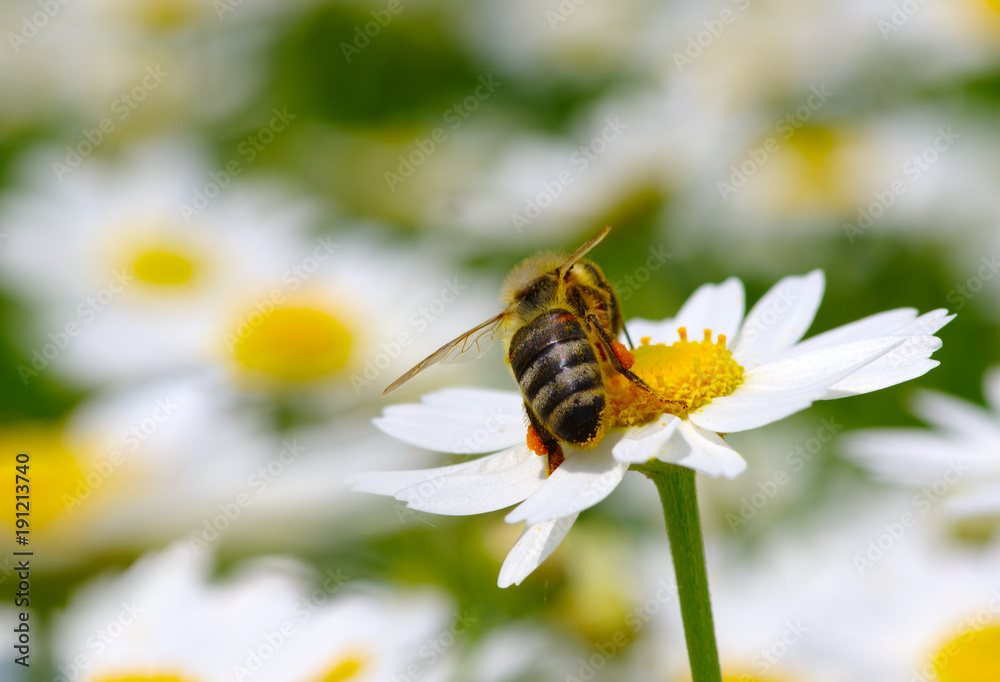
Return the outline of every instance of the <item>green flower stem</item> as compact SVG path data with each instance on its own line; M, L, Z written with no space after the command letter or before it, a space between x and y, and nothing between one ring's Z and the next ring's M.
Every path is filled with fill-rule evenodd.
M721 682L721 673L709 594L705 555L697 499L694 470L654 460L644 465L633 465L632 469L641 472L654 482L661 497L677 583L686 642L693 682Z

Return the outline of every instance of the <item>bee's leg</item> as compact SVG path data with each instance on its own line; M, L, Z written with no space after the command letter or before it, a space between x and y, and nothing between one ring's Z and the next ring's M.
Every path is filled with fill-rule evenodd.
M530 423L528 428L527 443L529 449L539 455L546 457L546 476L550 475L564 460L564 455L560 444L555 437L536 416L526 400L524 404Z
M668 399L663 397L654 389L629 369L634 360L626 348L609 334L599 323L598 319L592 314L588 314L585 318L589 326L607 347L609 351L608 355L611 363L618 373L623 375L636 385L658 397L662 401L687 407L687 403L682 400Z

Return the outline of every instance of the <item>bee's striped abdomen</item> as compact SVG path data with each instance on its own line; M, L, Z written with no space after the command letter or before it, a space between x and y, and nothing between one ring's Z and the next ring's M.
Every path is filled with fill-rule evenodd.
M509 357L514 375L528 404L537 417L557 438L572 444L584 444L598 433L605 406L604 390L600 366L582 327L572 313L563 309L553 309L542 314L518 330L511 339Z

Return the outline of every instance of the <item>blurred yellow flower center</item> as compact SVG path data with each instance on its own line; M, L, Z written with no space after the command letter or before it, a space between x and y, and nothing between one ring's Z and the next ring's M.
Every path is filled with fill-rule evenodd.
M369 656L363 653L353 653L334 662L330 669L326 672L322 673L316 678L316 682L344 682L348 680L354 679L363 672L368 665Z
M173 675L159 675L154 673L152 674L126 675L113 675L109 677L100 677L94 678L93 682L198 682L192 677Z
M131 0L121 10L130 22L149 31L168 31L180 29L193 25L204 11L199 0L143 0L139 2Z
M1000 625L995 625L987 628L966 633L948 643L935 658L934 667L941 682L995 682L1000 679Z
M11 491L16 495L30 494L30 529L35 531L48 526L59 517L76 509L71 500L79 500L78 488L86 488L86 482L76 456L66 446L59 425L51 425L47 428L37 427L16 429L0 432L0 455L5 463L5 470L11 472L11 483L15 485L26 485L28 489L15 487ZM2 515L4 522L16 528L17 510L13 501L3 507ZM29 455L25 470L16 470L14 466L24 466L15 458L19 452ZM14 481L14 471L19 474L25 471L28 484L22 480Z
M726 337L720 334L716 342L711 342L711 330L705 329L702 341L688 341L686 328L678 329L680 340L670 345L649 343L649 338L642 338L640 346L631 351L635 361L630 369L650 386L659 396L652 395L620 375L613 378L608 391L612 413L617 415L616 426L634 426L649 422L665 412L681 417L719 397L730 394L742 383L744 370L733 358L726 346Z
M141 251L132 259L131 268L133 273L137 279L146 284L158 287L176 287L188 284L195 278L197 269L194 260L189 256L172 250L160 248Z
M276 307L270 312L253 314L241 324L233 348L236 360L246 368L265 373L285 381L304 381L326 376L343 368L348 363L352 342L349 330L337 318L325 311L307 307Z

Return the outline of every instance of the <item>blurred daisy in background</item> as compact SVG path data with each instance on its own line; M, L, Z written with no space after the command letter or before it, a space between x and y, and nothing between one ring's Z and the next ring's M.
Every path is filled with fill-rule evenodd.
M845 436L841 444L851 458L872 471L879 479L920 490L927 504L943 500L942 509L950 519L958 521L1000 521L1000 368L993 368L984 376L983 389L988 405L988 409L946 394L924 390L917 393L912 401L911 412L932 426L934 430L913 428L873 429L855 431Z
M10 196L1 223L9 237L1 254L7 285L38 304L41 312L29 328L38 331L23 340L28 358L19 369L26 383L52 366L83 384L135 380L181 369L210 365L223 368L244 388L296 386L311 382L339 383L344 401L353 403L362 395L377 395L372 382L389 383L386 367L419 359L418 337L447 312L449 321L467 319L489 299L457 268L380 245L377 236L340 238L313 230L321 215L314 204L294 197L278 185L233 179L224 171L215 171L195 150L166 143L141 148L112 168L91 163L58 182L42 175L29 192Z
M60 551L48 553L44 567L61 569L102 553L145 549L176 537L225 501L256 467L281 451L280 441L261 428L259 414L239 408L237 396L210 378L173 378L103 395L81 404L63 420L50 423L16 423L4 425L1 438L11 461L17 451L30 454L31 506L31 541ZM13 509L3 525L13 528Z
M273 25L284 9L281 4L263 0L209 3L192 0L154 0L137 4L123 0L88 0L44 6L25 0L16 0L14 14L23 17L9 37L20 72L34 74L34 91L47 93L49 110L72 118L72 131L78 136L69 146L83 149L130 131L168 128L180 120L212 121L245 105L262 84L264 50L273 36Z
M522 502L506 516L507 523L527 522L501 570L499 585L518 584L556 548L580 513L606 498L619 484L630 465L657 460L679 464L713 476L737 477L747 466L743 458L718 435L757 429L808 408L814 401L863 394L918 377L938 364L928 358L941 344L933 334L951 319L943 309L920 316L912 308L887 311L799 342L813 320L823 294L824 277L819 270L802 277L789 277L776 284L744 318L745 298L742 283L734 278L720 285L702 285L674 318L656 322L635 319L627 325L633 336L642 340L631 369L666 400L683 401L684 410L660 401L644 402L644 396L627 381L605 384L611 425L630 427L623 432L615 431L589 451L566 446L566 460L547 476L546 457L537 456L523 423L499 422L496 414L519 414L520 393L456 388L424 396L423 403L390 407L374 423L386 433L405 442L441 452L495 454L438 469L359 474L351 479L356 490L393 496L415 510L451 515L482 514ZM463 434L478 427L485 435L472 449L461 448ZM704 330L704 341L687 341L686 329Z
M104 553L141 551L182 536L198 551L221 545L238 551L316 548L399 527L399 515L372 499L347 494L346 476L377 464L386 468L427 464L424 454L403 444L376 443L376 434L356 428L366 420L348 417L319 428L300 428L278 433L273 414L241 397L218 376L202 375L147 382L139 387L108 392L81 404L63 422L10 424L0 429L0 437L13 466L14 452L29 452L32 487L32 542L61 550L46 561L45 568L62 570ZM13 535L13 508L3 522ZM292 525L300 530L294 534L286 531Z
M707 552L716 631L724 679L826 682L849 679L894 682L986 682L1000 674L996 643L1000 625L1000 554L944 544L924 520L913 521L901 515L912 509L898 493L867 502L854 495L852 512L826 507L825 516L803 525L776 529L763 543L749 550L709 540ZM666 552L646 552L648 577L642 589L652 596L646 607L650 632L641 634L628 654L635 671L658 670L664 680L688 679L677 594L660 588L655 578L671 560Z
M915 679L930 682L983 682L996 679L1000 672L1000 555L996 548L960 546L942 537L929 517L924 517L906 496L889 495L863 521L858 516L835 530L837 555L826 552L827 589L814 601L819 614L809 640L828 665L835 665L845 672L840 679L866 679L908 682Z
M316 590L309 569L292 559L261 558L219 581L210 580L211 555L197 555L183 544L175 544L160 552L143 557L121 575L106 576L80 588L56 619L53 646L60 669L70 678L88 682L108 682L121 679L198 680L260 678L270 680L387 680L415 669L428 680L444 680L460 629L469 627L472 616L455 613L447 597L430 590L406 595L373 586L348 585L352 577L334 569L315 579ZM438 644L433 660L424 650L432 642ZM449 632L447 648L437 642Z

